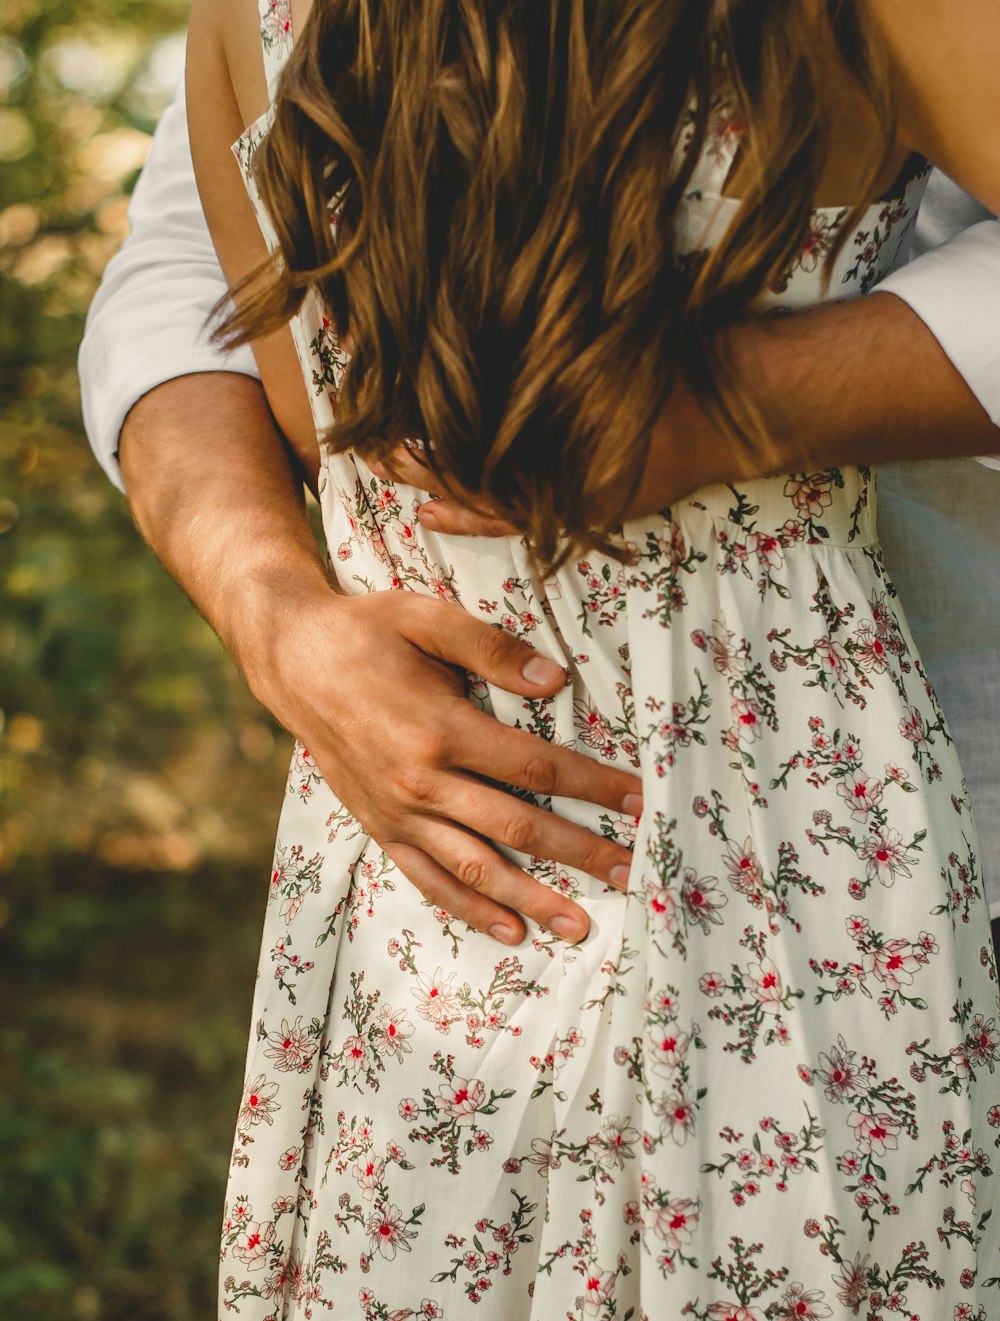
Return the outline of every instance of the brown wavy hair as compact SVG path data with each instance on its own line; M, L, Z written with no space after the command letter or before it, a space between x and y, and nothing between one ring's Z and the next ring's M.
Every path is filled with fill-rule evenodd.
M367 457L380 457L404 437L426 438L431 466L511 511L542 563L550 565L587 546L609 546L638 487L653 425L668 399L677 368L683 365L736 444L760 444L767 424L741 401L714 346L714 330L744 313L791 266L800 247L830 147L823 93L838 59L863 89L886 131L871 153L868 202L888 165L894 134L893 108L877 45L850 0L507 0L316 0L279 83L272 129L256 155L255 174L279 240L272 260L236 290L238 311L222 331L234 343L287 323L311 288L318 291L339 338L351 337L353 353L326 444ZM724 242L693 270L683 271L675 258L675 213L708 133L712 93L722 69L746 118L740 160L743 202ZM686 153L672 150L683 132L691 137Z

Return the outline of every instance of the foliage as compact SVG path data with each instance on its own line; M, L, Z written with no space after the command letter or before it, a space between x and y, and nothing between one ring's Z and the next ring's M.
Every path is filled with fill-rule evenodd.
M219 1221L232 1120L237 1106L264 885L288 744L257 708L209 631L139 541L122 499L95 466L83 439L74 362L86 307L105 263L125 233L127 196L179 62L183 0L4 0L0 44L0 741L0 961L4 1009L0 1024L0 1314L15 1321L188 1321L213 1314Z

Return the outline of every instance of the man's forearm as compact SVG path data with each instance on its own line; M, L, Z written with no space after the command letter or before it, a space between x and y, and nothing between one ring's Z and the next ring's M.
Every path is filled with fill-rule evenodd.
M243 669L252 687L271 664L270 642L280 631L275 622L276 603L300 603L309 593L332 589L302 505L302 489L269 411L260 383L241 375L213 372L170 380L140 399L130 412L121 433L120 460L134 518L145 539L202 612Z
M971 457L998 451L1000 432L923 321L899 298L883 295L827 306L785 317L742 323L724 332L723 352L732 371L736 390L768 420L768 443L750 455L725 436L680 380L654 432L649 461L634 513L646 513L665 506L699 486L778 473L859 464L879 464L921 459Z

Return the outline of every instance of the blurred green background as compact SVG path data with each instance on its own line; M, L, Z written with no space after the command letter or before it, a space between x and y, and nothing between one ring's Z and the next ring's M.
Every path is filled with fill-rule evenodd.
M127 196L146 153L150 133L180 71L187 0L4 0L0 12L0 988L0 1315L7 1321L200 1321L213 1315L218 1235L232 1124L238 1103L258 937L288 741L256 706L216 641L134 532L124 502L95 466L82 434L74 359L87 305L104 265L125 234Z

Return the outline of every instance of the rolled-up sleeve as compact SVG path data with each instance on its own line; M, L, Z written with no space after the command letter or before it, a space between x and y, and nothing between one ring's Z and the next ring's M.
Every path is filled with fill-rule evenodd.
M993 421L1000 427L1000 221L989 218L954 235L886 278L879 291L892 293L907 303L926 325ZM979 459L988 466L1000 469L1000 457Z
M130 235L108 266L89 311L79 355L79 369L85 430L96 457L113 483L124 490L117 458L119 437L126 415L139 398L167 380L194 373L222 371L258 376L255 360L250 349L224 350L213 344L206 328L213 309L228 289L206 224L192 168L182 84L159 124L129 208Z

